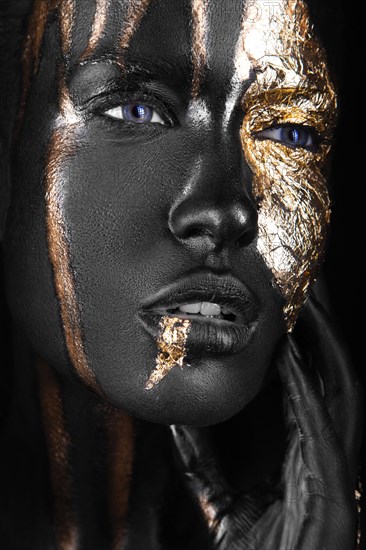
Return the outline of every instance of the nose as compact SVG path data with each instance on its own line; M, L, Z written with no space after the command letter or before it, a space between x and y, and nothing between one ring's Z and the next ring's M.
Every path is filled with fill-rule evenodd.
M257 233L257 210L253 200L249 195L248 189L251 177L249 169L242 160L242 154L239 150L236 160L236 168L227 157L225 163L208 163L201 162L199 170L188 184L181 197L172 208L169 217L169 226L172 233L180 242L194 246L202 246L203 241L212 250L225 246L229 248L236 248L246 246L252 242Z

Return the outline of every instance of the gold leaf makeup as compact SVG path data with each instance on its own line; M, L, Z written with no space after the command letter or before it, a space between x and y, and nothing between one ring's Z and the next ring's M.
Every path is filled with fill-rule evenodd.
M192 98L196 100L200 90L202 76L207 60L206 44L207 26L207 15L208 7L207 0L192 0L192 30L193 34L192 39L192 62L193 66L192 89Z
M159 352L156 361L156 368L152 373L145 387L147 390L151 389L161 381L169 372L175 366L183 367L183 361L186 355L186 342L191 326L191 321L187 319L184 320L179 318L164 316L160 322L161 330L157 342Z
M245 156L253 172L253 193L258 202L258 250L273 274L276 282L286 300L284 312L288 330L292 330L299 311L305 300L310 286L315 280L330 218L330 204L326 179L326 163L336 116L336 94L327 69L325 53L315 36L306 5L301 1L285 0L275 5L260 2L261 10L254 13L252 4L247 10L242 37L243 55L249 59L255 74L255 80L244 96L243 107L245 115L241 130L241 140ZM272 127L290 125L310 126L319 137L319 143L315 149L288 146L279 141L258 138L258 133Z
M107 19L109 4L109 0L96 0L95 13L91 32L86 49L85 50L80 59L81 62L89 58L94 52L104 31Z

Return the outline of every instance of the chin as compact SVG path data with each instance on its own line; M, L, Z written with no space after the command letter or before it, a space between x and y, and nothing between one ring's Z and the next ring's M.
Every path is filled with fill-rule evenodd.
M173 424L183 424L197 426L205 426L212 425L225 421L238 413L257 396L262 387L271 362L268 358L260 363L251 361L249 357L243 358L241 354L235 356L198 358L180 368L175 366L158 385L149 390L139 387L122 393L113 387L108 393L108 400L119 408L123 409L134 417L147 421L168 425Z

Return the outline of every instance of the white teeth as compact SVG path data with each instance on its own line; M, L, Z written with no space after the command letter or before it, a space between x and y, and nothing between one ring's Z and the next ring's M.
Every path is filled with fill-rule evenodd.
M200 313L205 316L216 316L221 314L221 307L218 305L214 303L206 302L202 302L200 310Z
M202 302L196 303L186 304L178 307L177 309L184 313L195 314L200 314L204 316L210 316L208 317L219 316L222 314L231 314L231 310L225 307L221 308L218 304L209 302Z
M200 312L201 307L201 303L194 303L190 304L187 304L183 305L178 308L179 310L186 313L197 314Z

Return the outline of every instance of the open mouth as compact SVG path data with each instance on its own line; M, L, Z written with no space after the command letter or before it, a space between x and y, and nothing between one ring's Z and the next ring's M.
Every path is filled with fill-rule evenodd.
M240 322L240 315L236 313L231 309L229 307L220 305L214 302L208 302L204 301L202 302L196 302L184 304L175 308L167 309L164 313L161 309L162 314L177 317L189 319L198 318L204 318L212 320L222 320L230 322Z
M159 335L161 318L166 317L171 317L191 320L191 327L187 341L187 349L189 354L225 354L238 353L248 346L256 329L259 310L257 300L249 289L233 276L220 276L207 271L199 274L184 278L161 289L147 300L139 312L139 317L146 330L156 339Z

